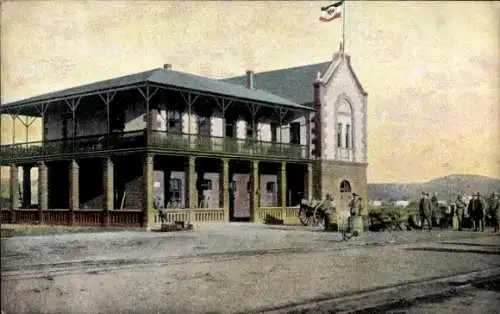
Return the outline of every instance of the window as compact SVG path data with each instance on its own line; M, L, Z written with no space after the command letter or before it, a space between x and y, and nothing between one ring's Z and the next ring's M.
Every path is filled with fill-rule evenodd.
M271 142L277 142L278 125L276 123L272 123L270 124L271 138Z
M276 182L267 182L266 185L266 189L267 193L275 193L276 191Z
M340 185L340 193L350 193L351 191L351 187L349 182L345 180L343 180Z
M246 138L249 139L253 139L253 134L254 134L253 130L252 125L251 123L247 123L246 130Z
M182 120L181 113L177 111L169 111L167 114L167 131L170 132L178 133L182 133Z
M337 126L337 147L340 148L342 147L342 123L338 123Z
M172 202L176 203L180 203L181 199L181 179L177 178L172 178L174 179L170 179L169 186L169 200Z
M351 145L351 141L350 134L351 130L350 129L350 125L348 124L346 124L346 128L345 141L345 148L349 149Z
M300 123L296 122L292 122L294 123L290 123L290 143L293 144L300 144Z
M235 137L235 128L234 124L226 122L225 129L225 133L226 137L230 137L231 138Z
M197 117L197 122L198 134L204 136L210 136L211 134L211 121L210 117L199 117L201 116Z

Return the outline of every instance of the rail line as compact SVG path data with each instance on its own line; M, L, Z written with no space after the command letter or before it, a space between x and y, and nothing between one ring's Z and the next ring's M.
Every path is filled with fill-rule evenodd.
M388 247L395 247L426 243L438 243L443 241L438 241L426 239L420 239L415 241L402 241L394 243L388 242L376 242L370 243L348 242L338 241L343 245L339 247L303 248L291 247L287 248L260 250L253 250L226 252L214 252L183 256L156 258L152 259L128 258L99 260L81 260L52 263L44 263L36 264L3 266L1 269L1 280L17 280L61 276L82 273L94 273L105 272L127 268L148 267L193 263L207 263L217 261L233 261L240 260L246 257L259 256L277 256L291 254L304 254L337 251L367 249L383 246ZM460 240L456 238L452 240Z
M416 301L427 298L441 296L447 293L453 292L470 287L471 285L487 281L500 279L500 267L458 273L450 276L441 276L406 282L400 284L390 285L365 290L348 292L340 295L325 296L321 297L275 307L265 308L243 312L252 314L261 313L265 314L306 313L326 313L349 314L384 313L389 309L399 307L403 304L409 304Z

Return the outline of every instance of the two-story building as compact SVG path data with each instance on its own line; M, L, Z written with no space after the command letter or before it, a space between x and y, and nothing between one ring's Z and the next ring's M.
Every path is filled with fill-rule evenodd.
M153 203L155 198L166 207L173 220L208 221L260 221L268 214L291 221L298 214L295 207L302 198L322 197L328 192L336 199L339 209L345 213L347 201L353 191L366 196L366 96L351 67L349 57L336 54L331 62L255 74L249 70L245 76L220 80L193 75L174 70L168 63L162 68L41 95L1 106L1 114L20 120L28 128L32 119L42 119L42 141L36 142L1 144L0 165L10 167L10 208L2 207L2 222L96 225L120 225L150 227L156 223ZM38 173L38 197L35 205L31 193L31 175L33 167Z

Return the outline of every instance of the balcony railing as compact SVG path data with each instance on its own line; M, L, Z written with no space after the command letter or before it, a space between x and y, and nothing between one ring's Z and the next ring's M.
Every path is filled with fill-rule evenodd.
M0 146L0 158L5 160L44 156L54 156L64 154L71 154L88 153L127 149L144 148L171 151L184 151L205 153L240 155L245 156L282 157L296 159L308 159L307 149L305 145L259 141L250 139L242 139L205 136L194 134L188 134L170 133L162 131L153 131L147 136L144 130L88 136L62 139L4 145Z

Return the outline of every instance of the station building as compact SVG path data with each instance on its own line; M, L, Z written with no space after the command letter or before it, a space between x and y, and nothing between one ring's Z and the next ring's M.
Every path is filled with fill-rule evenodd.
M242 76L224 79L216 79L189 74L173 69L169 63L160 68L46 94L2 105L0 114L21 120L28 129L34 119L42 119L42 141L1 143L0 165L10 167L10 201L2 203L1 223L31 223L77 225L123 226L150 228L159 222L152 202L156 199L167 209L167 219L197 222L262 221L267 214L290 223L297 223L298 205L303 198L322 198L328 193L334 197L340 213L348 213L347 204L353 191L366 197L367 141L367 95L352 69L349 55L334 54L332 61L260 73L248 71ZM37 195L32 195L31 176L35 171L38 175Z

